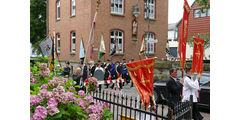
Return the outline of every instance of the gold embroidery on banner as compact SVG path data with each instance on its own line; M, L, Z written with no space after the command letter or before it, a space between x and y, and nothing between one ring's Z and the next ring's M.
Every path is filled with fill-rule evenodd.
M130 71L135 71L141 67L148 69L154 65L154 62L153 62L149 65L138 65L137 67L133 68L131 68L126 65L127 69Z
M194 39L194 43L197 45L201 44L199 45L204 46L204 43L198 42L197 43Z
M150 80L145 80L144 75L142 75L142 78L140 82L141 83L145 86L147 82L150 82Z
M187 26L188 21L186 20L184 20L184 38L186 38Z

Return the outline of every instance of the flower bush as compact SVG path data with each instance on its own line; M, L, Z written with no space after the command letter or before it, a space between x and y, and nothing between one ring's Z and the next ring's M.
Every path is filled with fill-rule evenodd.
M31 117L30 115L31 120L54 120L58 119L65 120L103 120L112 118L112 114L109 110L109 106L108 103L94 103L93 97L89 95L90 91L95 91L97 86L97 82L96 78L89 78L89 82L88 87L90 89L87 95L84 91L81 90L77 92L74 87L81 87L75 85L75 81L71 79L66 78L62 77L56 71L55 75L47 68L47 64L45 63L36 62L35 65L31 64L30 81L30 107Z
M91 77L87 79L86 82L86 86L88 87L87 92L89 93L93 92L97 90L98 84L97 79L95 77Z

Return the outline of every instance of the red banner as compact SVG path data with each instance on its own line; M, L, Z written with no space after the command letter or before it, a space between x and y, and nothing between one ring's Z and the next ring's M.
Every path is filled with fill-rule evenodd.
M187 42L188 30L189 17L190 9L191 9L188 4L186 0L184 0L184 11L182 21L181 30L181 34L179 40L179 44L178 51L180 59L179 64L180 68L181 66L183 70L184 68L184 67L186 56L186 46Z
M149 58L151 59L142 60L130 63L127 63L126 66L128 70L132 80L137 90L140 95L142 101L142 105L145 106L145 101L147 102L146 106L148 106L150 102L150 97L154 96L153 95L153 82L154 66L155 58Z
M196 38L194 38L194 45L193 54L192 69L193 74L194 72L201 73L203 72L203 58L204 46L204 42L206 42L202 39Z

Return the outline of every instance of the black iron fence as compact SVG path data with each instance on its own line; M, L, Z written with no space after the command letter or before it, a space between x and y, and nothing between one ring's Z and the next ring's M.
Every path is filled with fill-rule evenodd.
M91 95L93 96L95 102L105 102L109 103L111 112L113 113L113 120L167 120L169 119L174 120L178 120L183 118L187 120L191 120L191 114L192 106L191 108L192 103L190 102L178 103L176 107L174 109L171 116L168 112L168 106L164 104L157 104L154 109L153 105L151 102L149 106L142 107L142 102L139 97L134 97L125 95L120 93L105 91L104 89L101 93L97 92L93 92Z

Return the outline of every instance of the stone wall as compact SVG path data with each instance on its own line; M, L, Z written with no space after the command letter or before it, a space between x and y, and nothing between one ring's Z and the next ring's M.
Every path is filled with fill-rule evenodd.
M170 69L176 67L174 68L179 68L179 61L157 61L155 62L154 75L154 79L155 83L157 81L164 81L168 80L169 76L170 78L169 74L169 71ZM204 63L204 68L203 66L204 72L210 73L210 63ZM186 65L184 66L188 66L187 67L192 65L192 63L190 62L186 62ZM181 72L182 71L178 70L178 76L181 76Z

